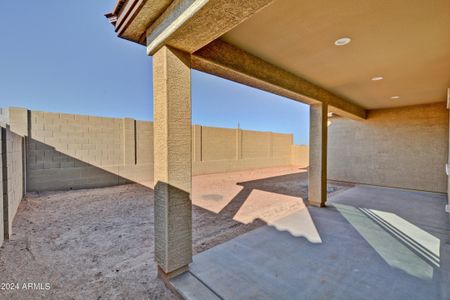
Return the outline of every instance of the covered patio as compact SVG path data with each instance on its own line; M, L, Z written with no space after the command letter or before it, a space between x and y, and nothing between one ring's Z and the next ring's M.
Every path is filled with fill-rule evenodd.
M183 297L190 299L217 297L227 299L331 299L386 298L449 299L449 218L445 210L448 188L449 126L448 95L450 61L449 2L442 0L412 3L400 0L386 2L353 0L334 2L319 1L223 0L119 0L115 8L107 16L120 37L143 45L153 59L154 120L155 240L155 256L160 277ZM200 150L192 148L191 109L191 68L310 105L308 196L301 214L288 215L266 226L192 257L192 158ZM359 185L327 199L327 180L351 182ZM292 221L305 225L295 232L279 230ZM250 192L244 184L241 192ZM279 189L275 194L284 195Z
M445 195L362 185L358 185L330 197L328 209L304 208L311 217L314 227L300 226L304 231L295 233L269 225L254 230L195 256L189 272L171 280L178 292L188 299L383 299L448 299L450 295L450 252L449 239L450 221L442 207L446 201ZM296 213L283 218L277 223L292 224L306 218L304 214Z

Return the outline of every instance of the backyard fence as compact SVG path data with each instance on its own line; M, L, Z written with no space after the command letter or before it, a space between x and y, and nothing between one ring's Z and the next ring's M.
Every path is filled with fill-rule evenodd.
M4 206L0 205L1 238L7 238L11 231L11 223L18 206L26 191L31 192L102 187L134 182L153 188L153 123L126 118L122 119L48 112L32 111L22 108L9 108L0 110L0 124L2 128L2 194ZM220 128L192 125L192 174L197 175L270 167L296 165L304 167L308 166L308 146L293 145L293 134L285 134L237 129Z
M25 175L25 138L12 132L9 127L6 125L0 127L0 157L0 183L0 194L1 198L0 213L0 247L4 239L8 239L12 233L12 222L16 213L21 200L22 200L26 190Z
M8 113L12 131L27 137L27 191L37 191L86 188L108 186L131 182L136 182L151 187L153 183L153 122L139 121L127 118L123 119L33 111L20 108L9 108ZM307 146L293 146L293 134L285 134L235 129L207 127L193 124L192 135L192 174L196 175L297 164L307 166Z

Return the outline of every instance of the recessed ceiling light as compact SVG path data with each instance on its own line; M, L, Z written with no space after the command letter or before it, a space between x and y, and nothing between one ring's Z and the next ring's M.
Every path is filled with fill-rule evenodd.
M351 38L347 37L342 37L344 38L341 38L337 40L336 40L334 44L337 46L341 46L346 45L351 42Z
M399 96L391 96L391 99L398 99L401 97Z
M370 79L373 81L377 81L385 79L381 76L376 76Z

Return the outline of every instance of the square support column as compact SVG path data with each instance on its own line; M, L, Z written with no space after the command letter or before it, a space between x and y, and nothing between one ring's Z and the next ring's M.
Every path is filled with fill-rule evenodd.
M192 260L192 205L190 197L191 189L192 146L191 127L191 102L190 55L165 46L153 55L154 105L154 178L155 184L154 197L155 205L154 209L155 221L155 259L158 264L160 275L170 278L188 270L188 265Z
M327 200L327 146L328 130L327 126L328 120L328 105L325 103L312 105L310 107L310 140L309 163L309 176L308 197L310 205L321 207L324 207Z

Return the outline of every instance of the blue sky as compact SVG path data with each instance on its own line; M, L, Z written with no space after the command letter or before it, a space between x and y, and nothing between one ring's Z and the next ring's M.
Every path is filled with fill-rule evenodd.
M100 1L86 0L69 1L53 0L38 1L34 0L0 1L0 107L17 106L37 110L117 117L129 117L141 120L153 120L152 79L152 59L146 55L145 47L117 38L112 27L103 15L111 10L115 4L116 0L104 0ZM196 71L192 71L192 121L196 124L221 127L236 127L239 122L241 128L246 129L290 133L294 133L296 144L308 144L308 106L291 100Z

